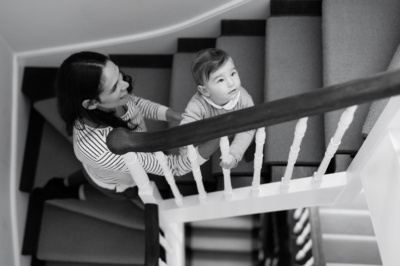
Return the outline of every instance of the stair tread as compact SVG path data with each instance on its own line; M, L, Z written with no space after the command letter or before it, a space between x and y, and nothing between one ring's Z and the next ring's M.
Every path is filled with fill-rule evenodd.
M325 257L326 262L346 263L373 264L382 264L379 251L377 242L375 237L371 236L350 235L326 234L322 234L322 244L323 250Z
M192 228L190 240L188 242L188 246L193 249L210 250L219 250L230 251L245 252L253 250L253 237L251 231L245 230L240 230L234 229L230 230L212 229L196 228Z
M268 102L299 94L305 93L322 87L322 49L321 18L317 17L293 16L284 16L280 17L269 17L267 25L266 63L265 90L265 102ZM282 124L266 127L266 140L264 156L264 161L268 164L286 164L288 157L288 153L293 140L295 128L297 121L291 121ZM323 129L323 116L313 116L308 119L307 126L307 131L303 139L300 152L297 159L297 164L319 164L324 153L325 147Z
M37 256L39 259L46 260L71 262L92 263L139 264L144 262L144 230L135 230L119 226L86 216L64 210L49 204L45 205L40 234Z
M191 266L204 266L208 265L219 266L247 266L251 265L252 261L252 253L234 252L228 252L218 251L218 252L199 250L192 250L191 253Z
M400 11L400 6L396 0L379 2L373 0L353 1L341 0L337 1L322 1L324 60L324 87L368 76L385 71L400 41L400 35L393 34L400 25L400 19L397 15ZM346 132L337 151L343 153L349 152L353 153L358 151L364 140L361 133L364 122L369 109L370 103L366 103L358 106L352 123ZM327 144L334 133L343 110L325 113L325 140Z
M118 201L109 199L99 200L90 200L84 201L72 199L65 199L61 200L52 200L47 203L63 209L92 217L98 219L119 225L134 229L139 229L144 230L144 211L135 204L129 201Z
M218 228L222 229L226 228L227 229L248 229L250 230L254 228L254 220L253 216L236 216L238 217L234 217L219 219L207 220L195 222L192 222L191 225L192 227L201 228Z
M382 266L382 264L360 264L356 263L358 264L352 263L326 263L326 266Z
M363 235L368 235L373 236L375 235L369 210L360 210L338 209L334 209L320 208L319 212L321 228L322 233L329 233Z
M43 131L40 143L40 148L37 160L36 172L34 176L34 187L42 187L46 184L48 180L56 176L61 177L66 176L82 168L81 164L76 158L71 144L54 129L54 127L47 123L44 123ZM57 160L53 159L55 154L57 154Z

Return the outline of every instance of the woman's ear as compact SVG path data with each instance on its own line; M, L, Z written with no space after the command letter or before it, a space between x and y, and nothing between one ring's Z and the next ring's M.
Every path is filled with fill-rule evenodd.
M202 95L206 97L209 97L210 95L210 93L207 87L202 85L198 85L198 90L201 94Z
M87 99L82 102L82 105L85 109L92 110L96 109L99 103L97 100L89 100Z

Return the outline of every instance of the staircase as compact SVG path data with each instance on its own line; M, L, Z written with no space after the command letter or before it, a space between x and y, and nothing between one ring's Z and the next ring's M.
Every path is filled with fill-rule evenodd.
M225 50L232 56L244 86L253 97L255 104L279 99L386 70L392 61L390 69L396 68L397 59L393 57L400 42L400 36L394 33L400 25L400 5L394 0L386 0L381 3L371 0L301 1L275 1L271 0L271 15L266 14L266 20L221 20L221 35L217 38L183 38L178 40L177 54L169 55L110 55L112 60L135 79L134 94L182 111L195 91L195 85L190 74L190 62L195 52L206 47L217 47ZM31 203L29 213L36 213L33 218L28 215L26 224L23 254L32 256L32 266L44 265L49 266L144 265L144 229L143 210L129 201L115 201L86 185L87 201L69 199L48 201L40 208ZM32 105L28 136L20 187L21 192L30 193L34 187L42 187L52 176L66 176L80 169L79 162L75 159L70 141L62 131L62 125L57 114L51 78L55 76L56 68L26 67L22 91L32 100ZM253 215L189 223L186 227L186 241L187 265L197 266L216 265L257 265L261 261L272 266L272 260L259 260L258 231L262 225ZM328 266L382 265L368 210L364 203L348 209L340 209L324 206L319 209L323 255ZM309 132L304 139L293 178L311 176L318 166L337 124L340 113L332 112L325 115L310 117L308 124ZM266 128L266 141L262 183L280 181L284 173L296 121ZM361 132L369 110L369 104L364 104L357 111L355 120L337 153L355 155L368 132ZM222 190L222 173L218 165L220 155L216 154L202 169L203 177L207 191ZM254 164L243 161L232 172L233 187L249 186ZM186 196L196 193L192 174L177 178L178 185ZM150 121L146 121L149 131L164 129L176 125ZM337 156L328 170L332 172L345 170L339 168L341 157ZM290 228L285 224L273 228L282 236ZM166 182L160 177L155 181L159 188L167 188ZM291 211L275 215L288 215L288 225L292 224ZM337 225L347 224L346 231L338 231ZM368 250L359 256L355 256L359 249ZM294 258L300 246L289 255ZM348 257L343 256L347 251L352 251ZM296 262L293 258L292 265L303 265Z

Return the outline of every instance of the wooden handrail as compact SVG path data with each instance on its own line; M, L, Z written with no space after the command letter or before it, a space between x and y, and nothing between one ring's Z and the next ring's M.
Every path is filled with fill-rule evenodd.
M257 105L252 107L218 116L160 131L141 133L136 133L124 128L116 128L107 136L107 144L110 150L116 154L124 154L128 152L152 152L166 150L221 137L233 135L237 133L250 130L282 123L293 120L320 114L392 96L400 94L400 71L380 73L370 77L354 80L286 98Z
M158 209L158 205L154 204L145 204L145 262L145 266L159 266L160 250L159 239L160 239L159 235L160 233L159 226Z

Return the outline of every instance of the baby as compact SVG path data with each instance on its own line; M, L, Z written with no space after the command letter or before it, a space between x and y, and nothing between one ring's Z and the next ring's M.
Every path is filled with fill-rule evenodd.
M252 98L245 89L241 86L241 82L233 61L231 57L223 50L214 48L210 48L199 51L194 58L192 65L192 73L197 86L198 92L190 100L186 108L180 125L234 111L254 106ZM251 143L254 136L255 130L237 133L231 144L229 154L229 160L226 162L221 162L221 167L228 169L234 168L242 158L244 153ZM179 152L186 155L186 147L182 147Z

